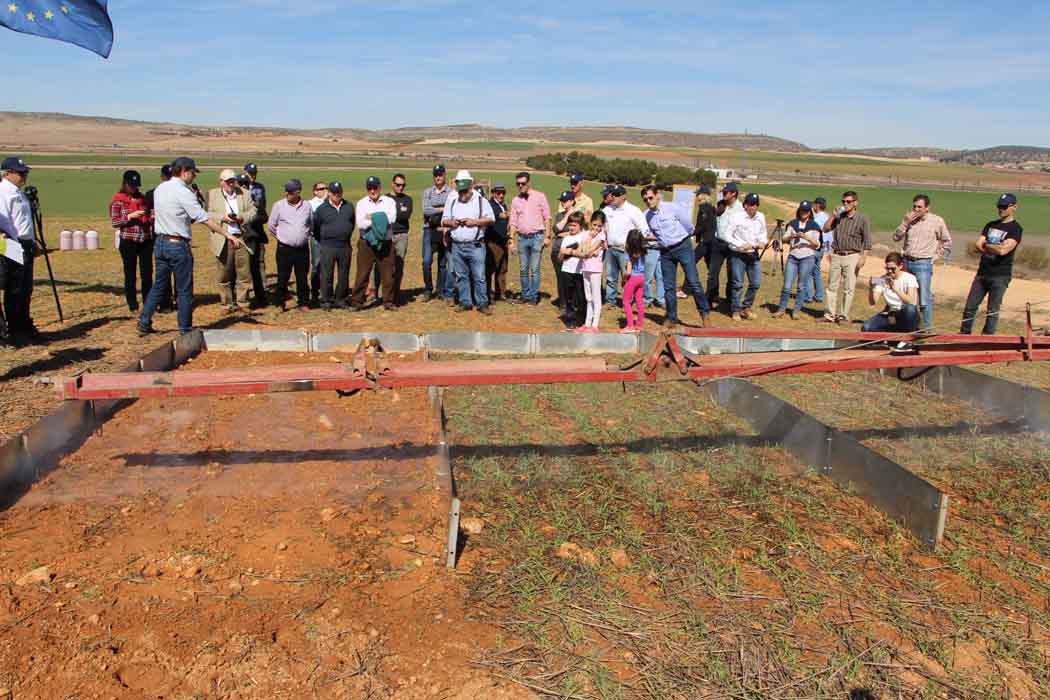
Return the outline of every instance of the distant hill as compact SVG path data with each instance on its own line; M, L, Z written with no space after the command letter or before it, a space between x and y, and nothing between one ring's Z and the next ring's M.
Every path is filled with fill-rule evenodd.
M299 129L245 126L220 127L73 115L58 113L0 112L0 145L27 150L98 150L117 149L168 150L191 147L207 149L315 152L370 148L382 151L397 147L470 141L517 141L535 143L596 144L609 143L666 147L801 152L809 150L804 144L763 134L705 134L624 127L549 127L497 128L473 124L410 127L376 130L343 128Z
M1040 169L1044 166L1050 166L1050 148L1026 146L1006 145L982 149L962 151L954 155L943 159L948 162L959 162L976 165L986 165L1027 169Z
M930 147L882 147L880 148L850 149L824 149L821 153L841 155L859 155L887 158L914 159L928 158L942 160L961 153L957 150L945 149Z

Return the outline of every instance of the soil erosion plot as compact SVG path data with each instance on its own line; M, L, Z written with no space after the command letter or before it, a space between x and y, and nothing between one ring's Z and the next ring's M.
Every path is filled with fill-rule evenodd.
M522 697L518 686L497 687L487 672L469 666L477 644L487 644L490 628L466 621L458 584L443 568L448 502L434 494L434 427L425 390L397 392L365 392L345 398L332 393L275 394L237 397L141 400L123 410L0 518L0 687L11 689L15 698L325 698ZM320 361L316 355L210 353L193 360L193 369Z
M932 556L906 532L859 499L815 475L803 473L789 454L759 442L742 421L718 408L687 383L655 386L580 386L456 389L445 392L453 459L465 517L480 517L486 526L468 542L460 567L471 572L472 615L501 627L515 640L483 657L482 664L552 696L584 698L1042 698L1048 683L1048 627L1047 448L1030 435L1008 433L985 437L979 428L960 436L955 424L973 411L924 392L903 420L931 426L890 452L891 457L953 489L948 545ZM886 438L878 407L915 389L875 377L792 377L790 394L858 411L864 401L873 415L874 434L857 436L877 450ZM1034 485L1026 512L1000 512L999 489L1020 509L1024 490ZM1008 450L994 440L1015 441L1020 447ZM944 449L938 464L929 454ZM859 395L861 382L875 383Z

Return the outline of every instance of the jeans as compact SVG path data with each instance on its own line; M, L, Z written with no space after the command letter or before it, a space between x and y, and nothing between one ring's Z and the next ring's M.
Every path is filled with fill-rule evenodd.
M136 293L136 271L141 282L141 296L144 304L153 283L153 256L154 242L151 238L141 242L125 239L121 239L119 243L119 251L122 258L124 278L124 291L129 310L134 311L140 309Z
M519 235L517 241L522 291L521 296L524 301L532 303L538 302L540 286L542 254L544 236L541 232L533 235Z
M825 285L821 265L822 262L827 253L827 249L823 247L813 256L814 264L812 271L812 286L813 296L806 296L805 302L823 303L825 298Z
M644 259L645 269L645 273L644 302L647 307L656 301L657 305L662 305L662 302L654 296L652 289L652 283L655 279L657 290L663 290L664 286L660 250L655 248L648 248Z
M486 307L489 303L486 288L485 266L486 256L486 248L483 242L454 242L452 244L452 254L457 280L457 286L460 306L469 308L471 304L472 292L474 301L478 308Z
M701 283L695 262L694 251L690 239L686 238L674 246L660 252L659 262L662 275L664 299L668 320L674 322L678 321L677 308L678 301L677 297L676 280L677 275L676 264L680 264L684 268L685 280L684 288L687 294L692 294L698 311L702 316L708 313L710 309L708 301Z
M995 334L999 318L998 314L1004 297L1011 280L1009 277L987 277L980 275L976 275L971 285L965 304L960 334L971 334L973 325L981 303L986 295L988 296L987 315L982 334L987 335Z
M907 270L916 277L919 285L919 293L918 306L922 316L923 328L932 328L932 311L934 299L932 287L933 267L933 259L906 259Z
M181 242L162 237L156 239L154 246L156 282L150 289L139 320L139 326L151 326L153 314L163 298L169 294L170 275L174 274L178 309L177 316L180 333L188 333L192 328L193 292L193 254L188 241Z
M451 285L447 268L447 252L442 240L443 234L428 227L423 227L421 252L424 287L426 293L431 294L436 291L442 297L448 298L452 296ZM437 257L437 284L435 289L432 269L435 252Z
M873 316L864 323L862 328L862 332L912 332L917 330L919 325L919 312L914 304L903 305L899 311L884 311Z
M311 236L308 239L310 254L310 294L311 302L315 303L319 300L320 292L320 284L321 256L320 243Z
M730 301L732 313L737 313L744 309L751 309L760 286L762 273L760 260L758 255L753 253L739 253L731 250L729 260L729 265L731 276ZM748 288L742 303L740 297L743 286L743 280L745 273L748 278Z
M779 304L779 310L784 310L788 307L790 293L798 280L799 290L796 296L794 307L796 311L801 309L804 301L812 298L813 268L818 259L815 255L803 258L799 258L789 255L786 260L784 283Z
M625 251L611 248L606 251L605 262L605 272L606 276L605 295L605 303L608 305L616 305L617 301L617 294L619 286L619 278L621 274L625 273L628 262L628 257Z
M709 304L713 307L719 300L720 277L723 264L729 259L730 251L727 245L719 240L714 240L711 245L708 260L708 269L707 292ZM730 294L731 279L727 279L725 287L725 297L729 298ZM731 277L731 270L727 270L727 277Z

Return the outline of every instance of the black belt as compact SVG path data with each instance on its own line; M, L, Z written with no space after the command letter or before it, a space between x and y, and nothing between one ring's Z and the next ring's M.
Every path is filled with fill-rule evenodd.
M665 247L658 247L657 249L662 253L667 252L682 245L682 244L691 241L691 236L686 236L686 237L675 243Z
M837 251L833 250L833 254L842 256L846 256L856 254L860 254L862 251Z
M931 261L934 259L931 257L918 257L904 255L904 260L915 261Z
M157 237L178 242L188 242L187 238L181 236L168 234L155 234Z
M536 231L538 232L526 233L519 232L519 237L533 237L541 235L545 235L543 231Z

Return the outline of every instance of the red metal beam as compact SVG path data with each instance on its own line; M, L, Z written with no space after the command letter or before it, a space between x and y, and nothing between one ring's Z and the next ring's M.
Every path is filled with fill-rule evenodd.
M873 341L918 341L924 346L950 344L954 345L995 346L1017 346L1028 341L1026 336L942 334L923 336L912 333L870 333L858 331L827 331L733 328L707 328L699 329L687 328L677 332L678 335L701 338L793 339L836 340L859 343ZM1030 339L1034 347L1050 347L1050 336L1038 336L1032 335Z

